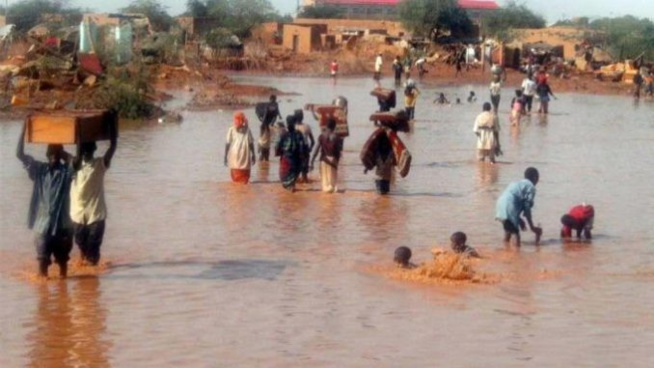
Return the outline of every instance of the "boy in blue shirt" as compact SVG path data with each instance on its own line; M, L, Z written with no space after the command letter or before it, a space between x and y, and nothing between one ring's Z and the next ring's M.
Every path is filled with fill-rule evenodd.
M536 244L539 241L542 234L542 228L534 226L531 214L531 209L534 205L534 201L536 193L535 185L539 182L539 172L535 167L530 167L525 170L524 179L511 183L504 191L498 199L496 207L496 219L502 222L505 233L504 241L509 244L513 236L516 240L516 246L520 248L520 230L526 230L525 221L521 218L521 214L526 219L530 229L536 236Z

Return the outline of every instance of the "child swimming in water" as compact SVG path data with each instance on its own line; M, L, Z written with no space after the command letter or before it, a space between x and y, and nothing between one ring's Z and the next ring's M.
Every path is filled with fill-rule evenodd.
M433 103L444 104L450 104L449 99L448 101L444 94L445 93L440 93L438 97L433 101Z
M456 232L451 235L450 241L451 239L451 247L454 252L458 254L461 254L476 258L480 258L480 256L476 250L472 247L466 244L467 238L466 234L462 232Z
M395 249L393 261L398 265L396 266L407 269L415 268L417 266L410 262L411 257L412 253L411 249L405 246L401 246Z
M470 93L467 99L468 102L471 103L476 101L477 99L475 95L474 91L470 91Z

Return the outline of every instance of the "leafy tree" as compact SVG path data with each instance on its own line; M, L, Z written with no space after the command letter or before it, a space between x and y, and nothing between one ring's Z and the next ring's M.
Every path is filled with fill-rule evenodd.
M594 30L602 32L606 34L607 45L612 54L621 58L633 58L644 52L646 59L654 59L654 23L646 18L640 19L630 15L626 16L611 18L602 18L595 20L590 23L590 28Z
M399 17L404 26L410 31L419 36L430 37L437 38L443 31L462 32L469 32L472 28L472 24L466 12L460 9L456 0L405 0L398 4L398 11Z
M135 0L129 5L121 9L122 12L127 13L141 13L148 17L154 31L160 32L164 31L168 31L174 22L172 17L167 12L165 7L155 0Z
M327 5L317 5L315 6L310 6L304 7L297 17L302 18L327 19L339 19L344 17L341 10L336 7L331 6Z
M206 3L200 0L187 0L187 12L186 14L194 17L199 18L207 17L209 13L209 10Z
M518 28L545 28L546 22L542 16L535 13L523 4L518 4L515 0L510 0L506 6L496 11L488 17L483 25L486 34L492 36L508 41L512 36L512 30Z
M226 24L229 29L237 36L243 38L249 37L252 29L257 26L271 19L272 15L276 14L276 12L269 0L230 0L230 16Z
M18 32L25 32L40 23L40 18L42 13L59 13L62 9L62 2L46 0L26 0L10 5L8 11L7 24L14 24Z
M269 0L189 0L187 3L187 14L196 17L210 17L216 19L217 23L230 31L234 34L242 38L249 36L252 29L258 25L265 22L279 19L280 17L272 5Z
M451 34L457 36L463 36L471 34L473 27L472 22L468 16L466 11L457 6L458 7L449 7L444 10L441 14L439 18L439 24L450 30Z
M566 27L585 28L589 27L590 21L591 20L587 17L578 17L576 18L559 20L554 24L551 26L556 27Z

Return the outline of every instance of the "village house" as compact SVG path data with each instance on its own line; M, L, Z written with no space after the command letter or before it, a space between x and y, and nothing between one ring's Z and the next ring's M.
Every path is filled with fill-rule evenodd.
M298 53L311 53L309 52L320 50L322 47L321 35L327 33L327 26L323 24L303 25L305 24L285 24L283 27L283 46L286 48Z
M392 20L397 18L397 6L403 0L303 0L303 7L322 6L328 6L336 8L340 10L345 18L356 19L387 19ZM500 8L495 0L458 0L459 6L466 11L473 22L480 24L485 16Z

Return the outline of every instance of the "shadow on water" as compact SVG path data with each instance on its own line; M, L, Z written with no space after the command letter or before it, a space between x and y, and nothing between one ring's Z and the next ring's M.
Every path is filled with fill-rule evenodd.
M294 267L298 263L291 261L244 259L236 259L215 262L171 261L130 264L116 265L111 268L120 272L113 272L106 278L115 279L149 279L153 278L160 279L188 279L221 280L229 281L245 279L261 279L271 281L275 280L287 267ZM153 272L154 269L163 272ZM186 269L180 272L180 268ZM121 269L125 272L120 273Z
M618 239L618 237L602 234L593 234L593 238L589 240L582 238L578 238L574 237L572 238L564 239L557 237L542 239L539 241L538 245L534 244L532 237L526 240L521 244L528 246L563 246L565 250L565 248L580 248L588 247L601 242L605 240L613 240Z

